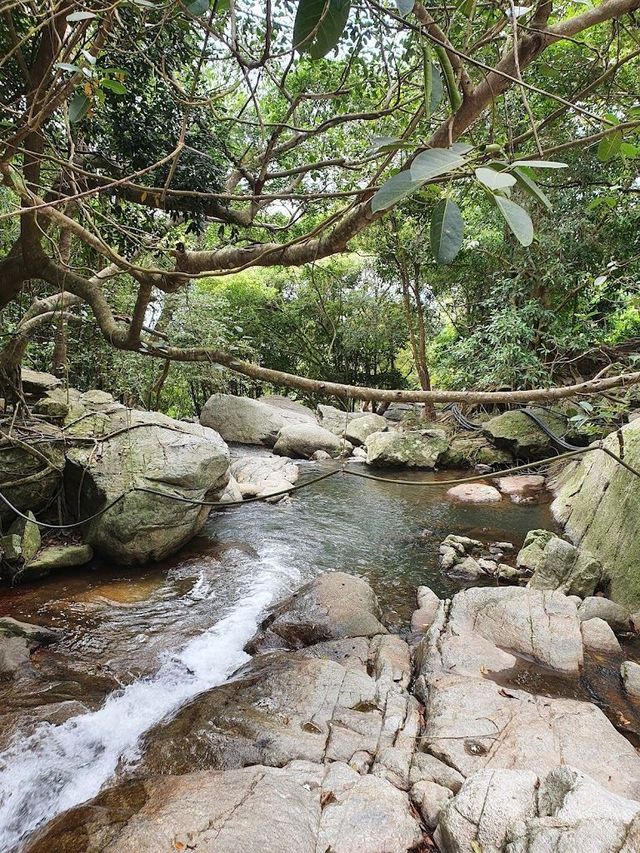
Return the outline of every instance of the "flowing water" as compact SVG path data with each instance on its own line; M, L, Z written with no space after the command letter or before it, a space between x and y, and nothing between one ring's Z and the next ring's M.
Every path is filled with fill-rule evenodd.
M197 695L224 681L248 659L243 649L270 603L318 572L338 569L367 576L380 597L387 622L398 630L406 629L417 585L426 583L441 595L452 593L458 586L440 575L437 564L437 544L451 531L491 541L508 540L518 547L529 529L553 525L547 505L516 505L507 501L491 506L455 505L444 499L445 485L426 489L338 476L296 493L291 503L274 506L256 503L212 515L203 534L175 559L145 570L117 569L103 565L59 575L49 581L0 593L0 614L65 629L62 641L33 655L34 672L6 685L0 720L0 853L17 850L28 833L60 812L95 795L107 781L136 760L142 734ZM439 475L410 474L417 481L438 480Z

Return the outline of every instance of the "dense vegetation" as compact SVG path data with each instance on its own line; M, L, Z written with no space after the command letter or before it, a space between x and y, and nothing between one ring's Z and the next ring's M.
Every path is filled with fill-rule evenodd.
M510 390L565 384L635 372L640 326L640 183L637 166L640 147L638 0L606 0L601 4L541 1L533 6L468 2L426 8L422 3L331 0L248 2L152 0L3 2L0 28L1 80L0 297L3 336L0 366L5 397L19 396L19 363L64 374L74 386L105 388L134 404L189 416L216 389L255 394L266 380L310 398L323 397L322 387L254 370L256 366L321 382L376 388Z

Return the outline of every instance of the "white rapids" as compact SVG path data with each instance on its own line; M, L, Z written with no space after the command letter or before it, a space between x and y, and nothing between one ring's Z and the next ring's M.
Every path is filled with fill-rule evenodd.
M299 575L281 556L261 554L259 560L252 563L252 575L222 618L208 630L193 639L180 651L164 657L156 674L136 681L109 696L100 709L73 717L61 724L41 723L31 735L14 738L11 744L0 756L0 853L16 850L29 833L61 812L95 796L121 765L136 762L141 739L145 732L199 694L222 683L250 658L242 649L254 633L265 610ZM204 586L196 584L196 597L203 597Z

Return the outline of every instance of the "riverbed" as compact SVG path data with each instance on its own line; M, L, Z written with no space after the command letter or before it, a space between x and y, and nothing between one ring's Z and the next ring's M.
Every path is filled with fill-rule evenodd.
M0 614L64 629L63 640L34 654L34 673L5 686L0 728L0 851L18 850L26 834L65 809L95 795L103 785L135 763L143 734L201 692L223 682L249 658L243 650L268 606L317 573L337 569L366 576L379 596L386 623L395 631L406 632L418 584L428 584L441 596L453 594L460 586L440 573L437 560L438 545L450 531L489 541L511 541L517 549L529 529L554 526L547 503L480 505L453 504L445 498L447 475L403 472L403 478L415 480L415 487L338 475L295 493L291 500L275 505L256 503L212 514L201 536L171 560L143 570L118 568L98 562L39 583L2 592ZM304 465L302 479L319 469Z

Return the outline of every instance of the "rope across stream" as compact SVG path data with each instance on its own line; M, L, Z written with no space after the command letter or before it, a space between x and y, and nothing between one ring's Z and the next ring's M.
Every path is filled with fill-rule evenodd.
M578 457L585 453L600 450L612 458L635 476L640 477L640 473L609 449L599 443L584 447L569 446L572 450L547 458L508 468L489 474L478 474L460 478L420 481L382 477L347 468L344 463L328 471L299 483L275 492L236 501L210 501L193 499L163 491L141 486L133 486L123 492L95 513L79 521L63 524L54 524L34 519L23 513L0 491L0 500L16 515L43 528L54 530L66 530L80 527L110 510L131 493L141 492L177 502L219 509L228 509L256 502L263 502L307 488L327 479L338 475L355 477L393 485L429 488L458 485L485 480L489 476L494 479L534 469L560 461Z

